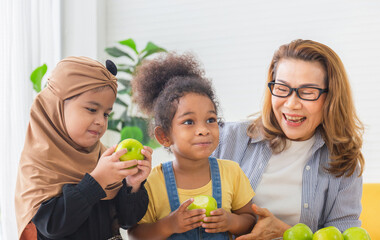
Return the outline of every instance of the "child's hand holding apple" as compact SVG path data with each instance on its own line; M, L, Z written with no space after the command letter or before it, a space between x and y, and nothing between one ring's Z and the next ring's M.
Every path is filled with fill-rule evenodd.
M119 162L119 158L128 151L125 149L120 150L115 153L116 145L115 145L104 152L100 158L94 170L90 174L101 186L104 190L108 185L121 181L128 176L138 173L138 168L130 168L138 164L138 160L134 160L123 162Z
M168 237L175 233L182 233L193 229L201 226L201 220L205 217L206 209L195 209L189 210L188 208L195 199L191 198L182 203L178 209L172 212L162 220L162 226L166 228L165 231Z
M151 170L152 152L153 152L152 148L143 145L138 141L134 139L125 139L119 143L115 151L116 152L124 149L128 150L119 158L121 162L129 162L137 160L136 164L131 166L130 169L137 169L137 171L133 174L128 175L126 178L127 184L132 187L132 192L136 192L140 187L141 183L147 178Z
M210 217L206 217L203 219L205 223L202 223L202 227L206 229L204 230L209 233L227 232L232 223L232 213L228 212L222 208L220 208L210 212L211 216Z
M194 201L188 208L189 210L196 209L204 209L206 210L204 219L202 219L202 227L206 229L204 230L209 233L213 233L224 232L228 231L228 228L231 223L230 219L231 214L221 208L217 210L217 201L213 197L206 195L199 195L194 197Z

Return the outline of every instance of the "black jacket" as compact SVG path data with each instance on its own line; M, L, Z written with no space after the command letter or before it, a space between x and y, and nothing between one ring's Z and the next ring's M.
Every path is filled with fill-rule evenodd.
M39 239L45 240L56 239L64 240L68 239L73 240L77 239L100 240L104 240L113 237L112 224L116 217L121 228L126 229L134 225L144 216L147 209L149 199L144 184L141 184L140 190L135 193L131 193L131 187L127 187L125 180L123 180L123 185L114 199L110 200L102 200L106 195L101 187L91 175L87 174L77 185L70 184L64 185L61 196L53 198L41 204L40 208L32 220L37 229ZM111 216L111 213L116 211L116 216Z

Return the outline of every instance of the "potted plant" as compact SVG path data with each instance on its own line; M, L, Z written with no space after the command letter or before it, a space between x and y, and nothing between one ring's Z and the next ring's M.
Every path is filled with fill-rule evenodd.
M104 50L111 56L122 61L116 63L119 72L124 73L125 78L122 77L118 78L118 83L123 86L123 89L119 90L115 103L119 105L123 106L123 111L117 118L114 113L110 115L108 123L108 129L112 131L120 132L120 140L128 138L133 138L140 141L144 145L154 148L161 146L154 140L156 139L150 137L149 132L149 119L148 119L140 114L135 112L134 106L131 100L132 94L131 83L131 79L136 69L136 67L140 65L143 60L152 55L161 52L165 52L167 51L151 42L147 43L144 49L138 51L135 41L130 38L119 42L118 41L120 47L109 47Z

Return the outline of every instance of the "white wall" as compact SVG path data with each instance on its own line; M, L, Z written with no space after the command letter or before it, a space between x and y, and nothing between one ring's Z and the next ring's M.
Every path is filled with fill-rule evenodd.
M105 9L103 0L79 0L81 1L73 0L61 0L62 14L62 57L75 56L85 56L96 59L102 54L101 47L104 43L104 37L103 33L104 29L104 11Z
M380 2L367 0L363 1L349 0L332 1L328 0L314 1L262 1L242 0L238 1L216 0L188 0L182 1L170 0L142 1L108 0L106 14L106 46L113 46L117 41L129 38L134 38L140 48L144 47L147 41L151 41L170 50L181 52L192 50L203 63L208 77L212 78L222 107L224 119L227 121L240 120L259 110L264 90L264 80L273 52L281 45L297 38L312 39L326 44L336 51L343 60L351 81L357 109L359 116L366 126L365 139L363 150L367 163L364 175L365 182L380 182L380 163L376 148L380 146L379 108L375 103L380 83L378 73L380 62Z
M323 0L310 2L301 0L289 1L268 1L242 0L238 1L212 0L205 1L197 0L161 0L151 1L111 0L83 1L65 0L64 29L63 56L74 55L84 55L105 60L104 48L115 45L117 41L133 38L141 50L149 40L169 50L174 50L178 52L193 51L203 63L208 77L212 78L221 104L223 116L226 121L241 120L253 113L259 111L265 86L264 81L273 52L281 45L297 38L310 39L325 43L337 52L344 62L352 85L356 106L359 116L366 126L365 139L363 150L366 160L366 166L364 177L364 182L380 182L380 162L377 156L376 148L380 146L379 108L375 102L380 83L377 70L380 63L380 2L369 0L358 1L354 0ZM155 163L168 159L161 149L154 154ZM104 139L111 143L117 141L112 134L108 134Z

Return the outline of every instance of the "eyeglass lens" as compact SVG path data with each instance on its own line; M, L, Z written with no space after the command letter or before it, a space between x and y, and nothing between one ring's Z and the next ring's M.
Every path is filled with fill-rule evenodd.
M316 88L304 87L302 87L294 90L297 91L298 95L301 99L310 100L317 100L320 94L320 90ZM272 94L276 96L282 97L286 97L290 95L292 91L292 89L288 86L282 84L274 83L271 88L272 90Z

